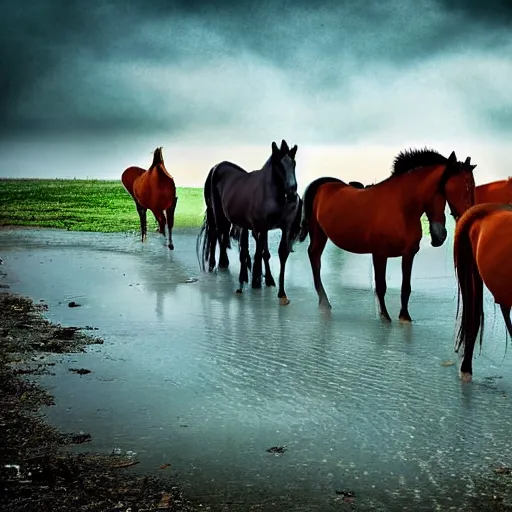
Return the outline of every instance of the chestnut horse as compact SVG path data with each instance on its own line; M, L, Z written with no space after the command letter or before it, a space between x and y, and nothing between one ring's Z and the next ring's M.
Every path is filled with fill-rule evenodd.
M134 200L140 220L141 234L141 242L145 241L147 234L147 209L151 210L158 224L160 233L165 236L165 227L167 223L169 241L168 245L169 249L174 250L172 234L174 223L175 210L178 199L176 195L176 186L173 178L165 168L161 146L155 149L151 166L147 171L138 167L129 167L123 173L121 179L124 186Z
M480 329L480 346L482 341L484 319L483 298L483 283L487 287L500 307L508 333L512 337L512 326L510 318L510 311L512 307L512 266L510 262L512 254L512 205L499 203L482 203L474 206L465 212L456 225L454 240L454 261L459 291L459 298L457 312L460 322L456 345L456 351L463 347L463 357L460 369L461 379L465 382L472 381L472 362L474 346ZM459 318L459 307L462 300L462 306Z
M475 187L475 204L484 203L512 203L512 177L507 179L499 180L484 184Z
M473 169L457 160L454 152L447 158L435 151L424 149L401 152L395 159L391 177L366 189L357 189L336 178L326 177L315 180L307 188L304 194L303 217L299 239L302 243L309 233L310 243L308 250L315 286L321 306L331 307L321 280L321 256L328 239L341 249L357 254L372 254L375 277L375 287L380 307L380 314L383 319L391 321L385 303L387 258L402 257L402 276L400 321L411 322L408 306L411 289L411 275L414 258L419 249L422 232L421 216L425 212L429 221L432 247L442 246L447 235L445 225L446 219L444 211L447 201L457 216L474 204L474 186Z
M197 252L200 265L204 271L206 263L210 272L214 270L216 263L215 256L217 241L220 249L218 268L226 269L229 265L227 250L231 246L230 239L239 240L240 262L239 287L236 293L242 293L244 282L248 282L248 271L251 267L248 236L251 230L256 241L256 248L252 271L252 288L261 288L262 268L262 259L265 263L265 285L276 286L269 267L270 253L268 249L268 230L281 229L281 239L278 251L280 260L280 268L278 297L282 305L290 304L284 288L285 265L300 228L301 201L297 193L297 183L295 174L297 145L290 149L287 143L283 140L279 149L273 141L271 155L260 170L249 172L230 162L224 161L214 166L209 172L204 187L206 210L204 221L197 239Z

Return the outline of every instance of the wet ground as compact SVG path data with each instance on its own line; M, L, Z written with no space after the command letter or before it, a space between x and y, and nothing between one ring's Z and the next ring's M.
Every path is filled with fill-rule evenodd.
M237 252L231 252L232 272L201 276L195 254L195 232L176 232L174 252L168 251L157 233L144 246L133 235L105 235L44 230L7 230L0 232L1 255L9 289L48 303L47 318L65 325L94 325L106 343L89 348L86 354L66 356L53 369L54 375L39 378L55 397L55 405L46 410L51 421L67 431L87 431L93 440L77 450L136 452L139 470L156 473L167 471L178 477L191 501L211 505L214 510L509 510L511 479L507 467L512 464L509 421L512 414L512 363L505 353L505 332L500 318L487 294L487 324L482 355L475 359L473 384L460 384L453 347L456 294L449 239L444 248L432 249L425 238L414 268L410 309L414 325L384 324L376 317L370 257L344 253L329 245L324 255L322 274L333 309L329 314L318 310L305 244L297 246L287 266L287 291L292 304L279 307L275 289L249 290L237 297ZM395 320L399 312L400 261L392 259L388 266L388 309ZM278 276L277 233L272 236L272 266ZM91 370L87 375L69 371L70 367ZM80 307L68 307L71 300Z

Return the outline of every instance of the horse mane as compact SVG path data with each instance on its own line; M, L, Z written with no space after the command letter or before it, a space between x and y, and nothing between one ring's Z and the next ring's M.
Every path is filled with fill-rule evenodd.
M163 160L162 147L158 147L154 150L153 155L153 161L150 168L152 168L160 164L164 164Z
M391 176L396 176L401 175L422 167L444 164L449 160L437 151L426 148L420 149L410 149L402 151L395 157L391 174Z

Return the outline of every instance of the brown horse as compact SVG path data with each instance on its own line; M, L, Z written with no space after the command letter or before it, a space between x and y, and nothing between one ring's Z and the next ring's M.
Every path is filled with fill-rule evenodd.
M508 179L500 180L480 185L475 188L475 204L486 203L512 203L512 178L509 177Z
M129 167L123 173L121 179L124 186L135 201L140 220L142 243L147 237L147 209L151 210L159 226L159 232L165 236L165 227L167 223L169 240L168 248L174 250L172 234L174 223L175 210L178 199L174 180L165 167L161 147L155 149L152 164L147 171L138 167Z
M512 326L510 318L510 311L512 307L512 266L510 262L512 251L512 205L499 203L482 203L472 207L461 217L456 226L454 241L454 261L459 291L459 300L457 312L459 318L460 299L462 302L459 331L457 337L456 352L463 346L463 358L460 369L460 374L463 381L467 382L472 380L472 362L474 346L480 329L480 346L482 341L484 317L483 302L483 283L487 287L500 307L508 333L512 337Z
M391 321L385 304L387 259L391 257L402 257L402 279L400 321L411 322L408 306L411 289L411 275L414 258L419 249L422 232L421 217L425 212L430 224L431 244L435 247L442 245L446 239L445 216L446 201L457 217L474 204L474 187L473 168L457 160L454 152L447 158L432 150L423 149L402 152L395 158L393 171L389 178L368 188L358 189L336 178L321 178L312 182L305 191L301 232L298 239L303 242L309 233L310 243L308 250L315 286L321 306L331 307L322 283L320 273L322 254L328 239L341 249L358 254L372 254L375 277L375 287L380 306L380 314L383 319Z

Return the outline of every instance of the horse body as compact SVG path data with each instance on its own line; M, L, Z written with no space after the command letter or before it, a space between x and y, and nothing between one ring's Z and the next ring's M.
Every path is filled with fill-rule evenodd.
M459 290L459 300L462 299L461 321L457 341L457 352L462 346L464 350L460 371L463 381L470 381L472 377L472 361L475 342L480 330L480 343L482 342L484 314L483 309L483 283L493 296L496 303L500 306L508 332L512 337L512 326L510 318L510 311L512 307L512 266L510 262L512 251L512 205L499 203L481 203L468 210L457 223L454 240L454 260Z
M396 197L395 189L384 183L381 188L358 189L341 182L334 182L323 185L316 194L314 215L320 227L332 242L343 250L359 254L376 254L388 257L399 257L417 249L422 236L422 227L419 218L422 213L422 206L412 201L408 201L411 195L407 188L399 190L401 197ZM389 198L389 205L384 209L378 206L383 194ZM336 214L333 216L332 205L336 205ZM393 218L393 223L389 223L389 218ZM338 222L341 216L344 222Z
M512 178L507 178L509 179L500 180L480 185L475 188L475 204L484 203L512 203Z
M284 140L280 149L272 142L272 154L260 170L248 172L235 164L225 161L218 164L211 169L205 182L204 195L207 208L204 222L197 239L198 255L202 267L207 263L209 272L213 270L216 264L215 255L217 242L220 248L219 268L226 268L230 265L227 253L232 238L239 240L240 260L240 269L238 293L242 293L243 283L248 281L248 271L251 267L248 235L251 230L256 241L256 248L252 273L252 288L261 288L262 260L265 264L265 281L267 286L276 286L269 266L270 254L268 247L268 230L281 229L282 233L279 254L281 266L280 271L278 296L282 304L290 303L284 290L284 275L286 261L290 252L301 202L296 192L295 163L296 146L290 149ZM198 254L202 238L202 257Z
M172 231L174 224L174 217L177 201L175 181L166 169L163 161L162 148L157 148L154 152L153 163L147 171L138 167L129 167L123 172L122 183L135 201L140 220L142 241L146 239L147 229L146 211L151 210L158 224L160 233L165 235L165 227L167 223L169 238L168 246L172 251L174 247L172 236Z
M217 165L214 171L215 175L215 181L217 185L222 205L229 205L229 209L223 207L223 213L231 224L250 230L257 233L265 229L269 230L279 228L286 219L287 215L287 207L283 208L282 202L272 181L271 173L265 171L269 165L269 160L265 164L262 170L247 172L231 162L224 161Z
M459 216L474 203L474 182L472 170L466 163L457 162L455 152L447 159L435 151L421 150L402 153L395 159L394 171L390 178L364 189L354 187L336 178L320 178L311 183L304 194L303 218L299 240L303 242L309 233L310 244L308 249L315 287L321 306L331 307L320 276L321 256L329 238L340 249L359 254L372 254L375 277L375 290L379 301L381 318L391 321L385 304L387 259L391 257L402 257L402 280L400 320L410 322L408 303L411 291L411 274L414 257L419 250L422 233L421 216L425 212L429 220L432 245L437 247L443 244L446 237L445 218L444 212L447 200L455 216Z

